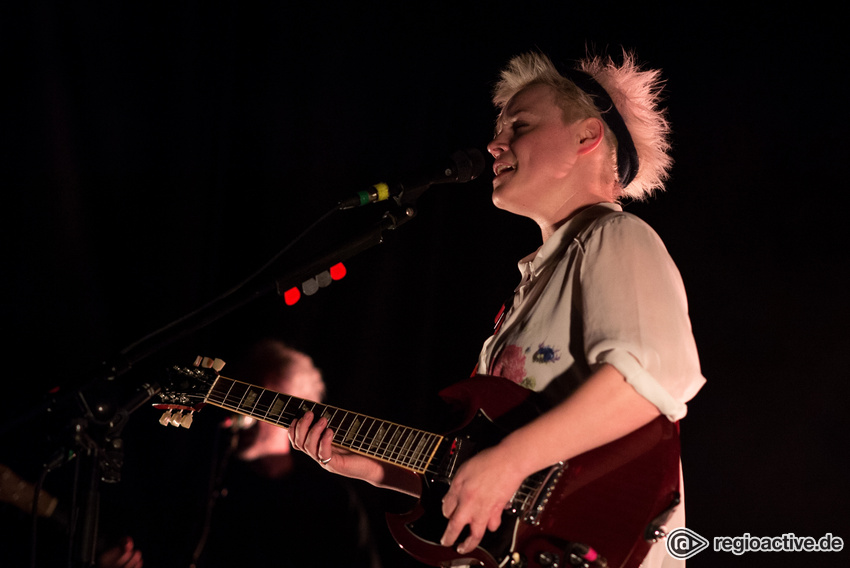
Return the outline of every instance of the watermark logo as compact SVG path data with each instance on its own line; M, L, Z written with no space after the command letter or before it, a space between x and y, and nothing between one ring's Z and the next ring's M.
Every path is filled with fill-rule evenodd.
M673 557L677 559L688 559L694 556L708 547L710 542L699 534L688 528L676 528L666 537L666 548L668 553Z
M731 552L738 556L751 552L841 552L844 548L844 539L831 533L827 533L819 538L808 536L798 536L793 533L788 533L775 537L761 537L745 533L738 537L718 536L713 538L713 552ZM708 548L711 542L689 528L677 528L667 536L665 545L667 551L673 558L685 560L690 558Z

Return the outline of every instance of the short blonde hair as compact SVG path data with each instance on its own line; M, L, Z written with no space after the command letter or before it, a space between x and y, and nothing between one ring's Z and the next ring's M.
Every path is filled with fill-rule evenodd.
M644 70L639 67L633 53L624 51L622 64L617 64L609 57L589 56L578 62L577 69L589 75L605 89L625 123L634 144L640 166L634 179L624 187L620 184L618 196L642 200L663 189L673 162L670 152L670 127L664 109L659 108L663 83L659 70ZM561 74L548 56L537 52L530 52L512 58L502 72L493 92L493 102L500 110L518 92L533 84L543 84L554 88L564 113L564 120L569 122L591 116L604 119L591 96ZM616 138L606 123L606 131L610 146L613 166L616 171Z

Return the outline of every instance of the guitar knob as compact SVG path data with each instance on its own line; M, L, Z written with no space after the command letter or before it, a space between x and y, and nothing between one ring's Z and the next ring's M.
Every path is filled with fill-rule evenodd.
M558 568L559 566L558 559L557 555L549 551L542 551L537 554L537 561L542 567L551 568Z
M574 566L588 568L592 566L595 568L607 568L608 564L606 559L598 554L596 550L589 546L581 543L575 543L570 547L569 562Z

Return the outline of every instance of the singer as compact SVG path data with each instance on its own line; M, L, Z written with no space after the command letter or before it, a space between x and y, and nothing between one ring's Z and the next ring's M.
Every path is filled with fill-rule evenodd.
M685 291L677 269L657 234L645 223L622 209L621 200L644 200L663 188L671 165L668 121L659 106L662 83L659 71L640 68L633 53L624 53L622 64L609 57L590 56L573 68L557 66L544 54L530 53L514 57L502 72L492 100L500 112L488 151L494 158L493 202L497 207L534 220L541 230L542 246L519 262L521 280L496 332L482 346L477 373L503 377L539 393L551 403L550 409L460 465L442 502L442 513L449 522L440 542L464 555L475 549L487 531L495 531L502 521L502 512L526 477L559 461L566 461L628 435L662 416L674 423L685 417L688 402L704 384L690 322ZM326 419L308 413L290 427L293 444L333 472L417 496L422 489L417 475L332 446ZM667 554L662 541L652 547L642 565L648 567L683 565ZM668 531L684 525L683 501L665 524Z

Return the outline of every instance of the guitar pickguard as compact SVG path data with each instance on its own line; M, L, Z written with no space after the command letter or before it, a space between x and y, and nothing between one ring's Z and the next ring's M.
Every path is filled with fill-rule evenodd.
M406 524L407 531L423 542L437 547L448 523L441 513L442 500L449 488L452 480L460 465L482 450L498 443L507 433L496 426L483 411L479 411L468 425L445 440L445 447L438 452L435 470L424 476L423 493L420 502L423 514ZM500 527L496 532L487 532L480 546L498 566L503 564L502 560L509 555L513 541L519 512L514 509L505 509ZM468 529L460 535L458 542L464 540L468 535Z

